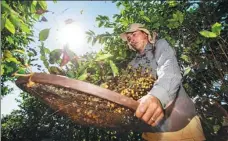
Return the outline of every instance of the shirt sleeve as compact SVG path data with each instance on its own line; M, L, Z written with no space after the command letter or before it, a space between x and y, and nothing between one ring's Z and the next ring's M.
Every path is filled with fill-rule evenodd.
M150 94L158 98L160 101L164 109L168 103L174 100L178 90L181 83L182 76L181 75L180 69L176 58L174 49L172 48L166 40L162 39L161 39L157 41L156 46L155 58L157 63L157 78L158 78L155 82L153 87L150 91L149 94Z

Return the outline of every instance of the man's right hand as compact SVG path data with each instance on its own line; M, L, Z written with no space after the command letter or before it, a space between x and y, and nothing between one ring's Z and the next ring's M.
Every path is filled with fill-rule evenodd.
M161 104L159 99L151 95L146 95L137 101L141 102L140 103L136 110L136 116L144 121L148 124L152 126L154 126L158 125L159 121L161 121L164 116L164 112Z

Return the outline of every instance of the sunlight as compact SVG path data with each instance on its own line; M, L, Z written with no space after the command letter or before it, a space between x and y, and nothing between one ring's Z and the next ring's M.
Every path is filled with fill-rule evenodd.
M82 50L83 46L85 42L85 34L83 29L82 26L79 25L75 23L70 23L72 24L68 24L63 27L59 32L59 39L60 41L63 45L68 44L70 48L74 51L78 51Z

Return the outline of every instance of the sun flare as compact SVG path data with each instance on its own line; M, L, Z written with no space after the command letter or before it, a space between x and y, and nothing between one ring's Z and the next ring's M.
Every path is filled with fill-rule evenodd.
M83 30L82 26L79 25L75 23L70 23L72 24L68 24L63 27L59 32L59 39L60 41L63 45L68 44L70 48L74 50L75 51L81 48L84 48L82 47L85 41L85 34Z

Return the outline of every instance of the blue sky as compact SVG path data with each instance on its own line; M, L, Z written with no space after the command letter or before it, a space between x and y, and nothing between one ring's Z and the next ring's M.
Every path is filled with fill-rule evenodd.
M116 5L110 1L58 1L56 4L51 1L47 1L48 6L48 10L53 12L49 12L44 15L49 22L40 22L36 23L34 28L35 34L35 38L36 42L29 45L32 47L37 47L41 43L37 41L38 39L39 33L42 29L51 28L50 33L48 38L45 42L45 47L47 47L51 50L62 47L63 45L59 40L57 36L61 30L64 26L64 21L68 19L74 20L77 25L84 31L92 30L96 33L103 33L107 31L111 32L113 30L109 29L98 28L95 19L98 15L106 15L111 19L113 15L119 13L119 9L117 9ZM15 100L15 98L19 99L19 94L21 91L15 84L11 83L7 83L10 87L14 87L16 89L8 95L2 98L1 103L1 116L10 113L14 109L18 109L17 103ZM97 51L103 47L97 43L92 48L91 44L87 44L85 39L84 43L80 46L73 46L72 49L76 54L81 55L86 52L93 51ZM31 69L35 72L37 71L35 68ZM78 43L77 39L74 40ZM81 10L83 11L81 15ZM54 14L51 13L54 12Z

